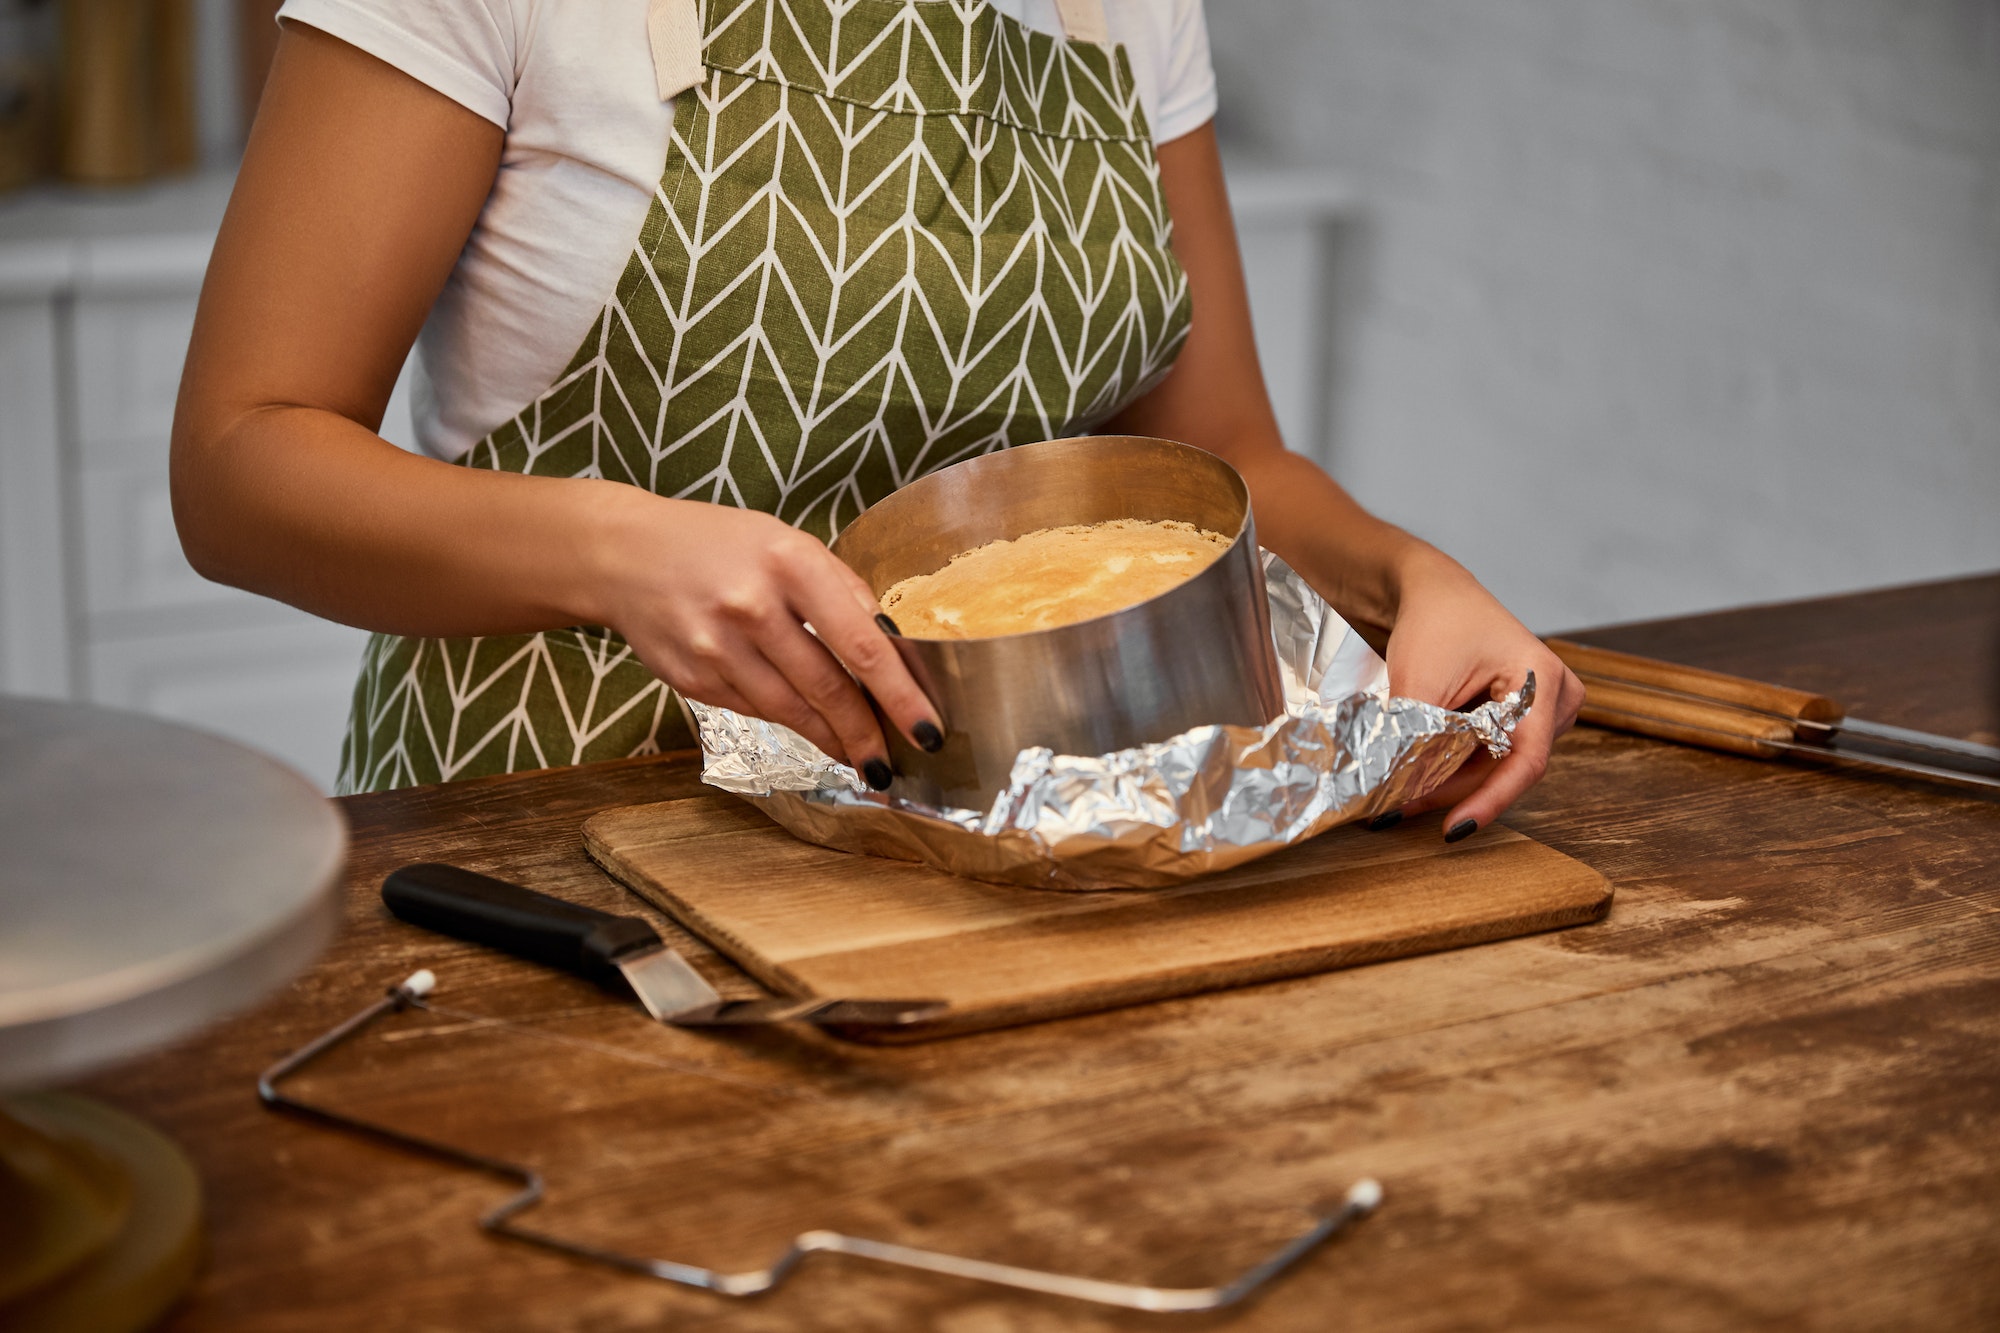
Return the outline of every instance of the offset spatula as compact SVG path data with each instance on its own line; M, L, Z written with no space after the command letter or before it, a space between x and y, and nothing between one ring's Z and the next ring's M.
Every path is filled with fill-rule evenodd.
M612 914L568 902L462 868L438 863L420 863L402 867L386 877L380 894L391 912L404 921L611 985L621 977L657 1021L679 1026L755 1025L796 1021L839 1027L903 1026L939 1015L947 1007L941 1001L796 998L726 1000L643 919Z
M1930 779L2000 790L2000 748L1850 717L1839 703L1822 695L1552 638L1545 642L1583 682L1587 693L1578 719L1590 724L1761 758L1794 758L1921 775Z

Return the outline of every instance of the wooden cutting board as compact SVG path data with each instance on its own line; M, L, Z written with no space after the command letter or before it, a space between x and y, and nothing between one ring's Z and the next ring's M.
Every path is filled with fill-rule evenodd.
M585 848L609 872L782 995L947 999L948 1015L889 1035L852 1033L867 1040L913 1041L1058 1017L1455 947L1598 920L1608 911L1613 889L1599 873L1499 824L1449 847L1430 824L1373 834L1349 825L1262 860L1172 889L1079 893L1004 886L958 878L920 865L834 851L800 841L738 798L718 795L602 811L583 826Z

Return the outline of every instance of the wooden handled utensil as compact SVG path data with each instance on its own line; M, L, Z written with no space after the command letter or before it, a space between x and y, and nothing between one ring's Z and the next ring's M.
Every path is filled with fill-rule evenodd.
M1912 773L1944 781L2000 790L2000 748L1849 717L1839 703L1823 695L1553 638L1545 642L1584 683L1587 693L1578 720L1594 725L1764 759L1797 758Z

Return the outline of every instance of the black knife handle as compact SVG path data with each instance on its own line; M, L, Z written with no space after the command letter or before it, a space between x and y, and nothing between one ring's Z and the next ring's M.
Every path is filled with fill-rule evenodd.
M617 983L621 978L614 959L634 949L661 942L654 928L640 918L621 916L574 904L469 870L441 863L418 863L399 868L385 878L380 893L385 904L398 919L463 940L486 945L528 960L547 964L602 983Z

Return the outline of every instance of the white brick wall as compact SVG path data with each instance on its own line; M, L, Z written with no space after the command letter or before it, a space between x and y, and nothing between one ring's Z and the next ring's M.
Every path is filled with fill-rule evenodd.
M1370 219L1348 250L1330 464L1363 500L1452 550L1537 628L1668 614L2000 567L2000 3L1995 0L1209 0L1209 19L1223 91L1222 133L1255 151L1338 170L1358 186Z

